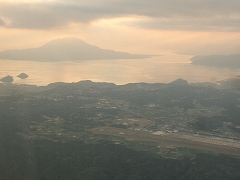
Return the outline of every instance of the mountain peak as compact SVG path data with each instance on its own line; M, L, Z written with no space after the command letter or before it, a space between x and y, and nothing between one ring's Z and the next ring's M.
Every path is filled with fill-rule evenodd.
M175 85L188 85L188 81L185 80L181 78L180 78L168 84Z
M74 43L83 44L87 44L86 42L81 39L74 37L64 37L66 38L61 38L52 40L44 45L42 46L52 45L67 44L76 44Z
M82 40L78 38L72 37L67 37L65 38L55 39L51 41L40 47L41 48L48 48L55 47L53 48L60 47L66 47L64 48L72 47L76 47L91 46L91 45Z
M120 52L111 50L102 49L96 46L91 45L80 39L73 37L69 37L65 38L57 39L51 41L44 45L38 48L33 48L18 50L11 50L0 52L0 59L19 60L45 61L50 61L77 60L90 60L113 59L137 59L150 58L150 55L132 54L124 52Z

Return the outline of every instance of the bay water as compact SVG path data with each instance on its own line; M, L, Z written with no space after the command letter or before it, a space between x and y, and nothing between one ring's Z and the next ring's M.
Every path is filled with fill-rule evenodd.
M8 75L13 76L14 80L13 83L25 84L29 84L41 86L56 82L77 82L83 80L91 80L95 82L111 82L117 84L122 84L142 82L151 83L168 83L179 78L186 79L189 83L198 82L217 82L217 81L235 77L235 76L240 75L240 69L221 68L193 65L190 62L188 56L180 61L176 60L168 61L163 57L155 57L147 59L128 59L106 60L90 60L80 61L42 62L15 60L0 60L0 79ZM21 73L25 73L30 76L26 79L21 79L16 76Z

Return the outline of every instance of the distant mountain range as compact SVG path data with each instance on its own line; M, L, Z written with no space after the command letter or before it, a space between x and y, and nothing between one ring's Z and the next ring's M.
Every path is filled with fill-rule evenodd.
M202 65L216 67L227 67L236 68L240 68L240 54L233 54L231 55L220 55L202 56L196 56L192 58L191 59L192 62L191 63L195 65Z
M111 50L102 49L96 46L88 44L82 40L77 38L64 38L60 39L56 39L40 47L36 48L22 49L8 50L0 52L0 59L16 60L20 60L43 61L52 61L75 60L91 60L112 59L140 59L149 58L152 56L150 55L136 54L132 54L124 52L120 52Z

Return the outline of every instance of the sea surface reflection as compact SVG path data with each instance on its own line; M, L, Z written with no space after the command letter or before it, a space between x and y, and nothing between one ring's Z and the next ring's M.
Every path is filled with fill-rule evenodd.
M180 61L164 61L164 57L155 57L148 59L141 59L107 60L93 60L74 62L69 61L59 62L38 62L14 60L0 60L0 78L10 75L14 77L14 83L41 85L46 85L55 82L77 82L83 80L91 80L95 82L112 82L116 84L122 84L138 82L157 83L167 83L175 80L179 78L185 79L189 82L213 82L234 77L240 74L240 69L219 68L191 65L188 57L186 57ZM16 76L23 72L28 74L29 78L21 80Z

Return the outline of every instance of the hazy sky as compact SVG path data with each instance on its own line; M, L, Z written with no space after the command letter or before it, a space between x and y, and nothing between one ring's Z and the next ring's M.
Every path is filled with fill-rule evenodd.
M78 37L91 44L104 48L136 53L163 54L167 52L172 52L181 54L192 55L227 54L239 53L240 41L240 0L100 0L89 0L85 1L81 0L0 0L0 51L9 49L35 47L40 46L53 39L65 37Z

